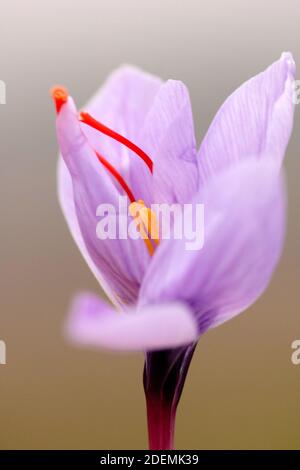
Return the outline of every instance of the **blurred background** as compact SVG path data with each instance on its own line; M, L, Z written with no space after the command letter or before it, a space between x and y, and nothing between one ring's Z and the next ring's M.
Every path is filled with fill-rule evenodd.
M90 289L99 293L100 289L71 239L57 202L56 187L57 146L54 125L55 114L48 90L55 83L66 84L80 107L96 90L111 71L121 63L132 63L163 77L181 79L189 86L199 143L221 102L242 82L265 68L285 50L290 50L300 65L300 2L296 0L217 0L109 0L25 0L0 0L0 77L7 85L7 105L0 105L1 253L0 338L7 343L7 365L0 368L0 449L70 448L91 449L143 448L147 446L146 423L142 381L143 358L141 354L121 355L78 349L64 341L62 330L69 301L77 290ZM299 286L300 264L299 242L300 160L299 109L296 109L295 127L286 159L289 199L289 221L285 252L271 285L263 297L246 313L205 335L198 345L178 412L176 447L190 449L241 448L300 449L300 409L299 404L300 368L291 364L291 341L300 338L300 307Z

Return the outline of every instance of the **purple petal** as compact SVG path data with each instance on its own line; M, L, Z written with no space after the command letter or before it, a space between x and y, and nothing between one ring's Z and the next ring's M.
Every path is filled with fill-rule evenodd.
M154 161L154 198L156 202L187 202L196 191L198 182L197 157L192 110L188 91L184 84L179 81L170 80L161 86L145 123L142 137L144 148L150 154Z
M111 350L134 351L142 351L159 350L181 346L194 342L198 336L197 325L192 314L187 306L176 302L154 306L137 311L117 312L95 295L86 293L78 296L72 306L67 327L67 334L74 341L87 346L106 348Z
M72 180L69 172L62 158L59 158L58 167L58 195L60 204L65 218L69 227L71 234L83 257L98 281L102 286L109 298L114 302L114 295L110 288L99 271L88 251L81 232L75 208Z
M153 104L154 99L163 82L159 77L150 74L132 66L125 65L114 71L108 78L104 84L92 99L91 99L85 108L97 119L102 120L107 125L120 133L124 132L129 139L135 140L139 139L141 128L150 109Z
M279 165L282 161L292 131L294 109L293 100L293 83L295 76L295 64L291 54L283 53L280 59L263 72L246 82L231 95L221 107L213 121L200 147L198 158L200 181L204 182L217 172L245 157L262 158L264 154Z
M120 194L112 182L112 177L100 163L88 143L86 138L82 132L77 116L75 107L70 97L68 101L62 108L57 118L57 131L59 143L65 165L60 167L60 199L64 200L63 206L69 226L78 245L82 250L94 273L96 269L98 279L104 279L104 288L108 287L121 302L130 303L135 301L143 274L149 262L149 255L142 239L133 240L129 239L124 240L116 239L100 240L97 236L96 229L99 219L96 214L97 208L101 203L110 204L114 207L118 208ZM74 199L72 204L72 194Z
M282 181L278 174L277 166L269 163L246 160L244 162L217 176L198 194L194 202L204 202L205 220L205 240L202 250L194 251L186 251L185 240L164 240L158 249L150 266L141 288L140 299L141 306L157 302L177 300L187 302L197 315L200 332L224 322L247 308L260 296L267 286L281 254L285 229L285 201Z

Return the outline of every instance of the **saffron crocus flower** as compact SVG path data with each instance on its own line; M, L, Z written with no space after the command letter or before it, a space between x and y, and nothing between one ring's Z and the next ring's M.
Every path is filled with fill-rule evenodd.
M147 404L149 443L151 449L172 449L176 410L193 353L198 340L206 331L232 318L252 305L266 288L281 254L285 229L285 197L281 166L293 125L293 85L295 66L292 56L285 52L279 60L236 90L219 109L198 151L196 145L189 93L182 82L170 80L164 83L158 78L131 67L123 67L114 72L100 91L87 106L84 112L78 113L73 101L64 89L56 88L53 93L57 111L57 134L62 157L59 161L59 198L70 230L85 259L115 307L89 293L80 294L74 301L69 318L68 331L72 339L84 345L123 351L141 351L145 352L144 385ZM119 195L127 195L129 208L137 206L147 215L152 202L204 204L205 216L205 240L202 250L186 251L185 240L171 239L158 241L152 234L136 239L99 240L96 235L97 207L101 202L117 205Z

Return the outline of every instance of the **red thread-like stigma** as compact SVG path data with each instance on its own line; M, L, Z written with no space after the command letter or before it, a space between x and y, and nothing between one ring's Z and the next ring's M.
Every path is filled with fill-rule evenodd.
M118 182L126 193L131 203L135 201L134 195L124 179L121 175L115 168L112 164L107 161L104 157L95 150L96 155L98 159L103 165L112 175Z
M138 155L146 164L151 172L153 172L153 163L149 156L141 149L135 144L122 135L111 129L106 126L92 117L89 113L85 112L80 112L80 120L87 125L116 140L124 145Z

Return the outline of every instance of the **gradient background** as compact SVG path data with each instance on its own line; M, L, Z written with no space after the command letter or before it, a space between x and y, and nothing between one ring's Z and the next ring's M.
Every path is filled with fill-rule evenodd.
M290 50L300 64L300 2L296 0L218 0L154 0L150 1L132 0L47 0L0 0L0 79L7 83L7 104L0 106L1 132L0 144L1 164L1 290L0 337L6 341L8 365L0 367L0 448L19 448L146 448L146 425L142 384L143 355L117 355L78 349L66 343L61 335L68 301L78 289L87 288L99 293L99 288L72 241L58 206L56 194L56 164L57 146L54 128L54 111L49 95L50 85L63 82L71 91L80 107L92 95L112 69L125 62L134 63L166 79L170 77L183 80L190 89L199 142L222 101L242 82L265 68L285 50ZM269 290L247 313L205 335L197 348L178 413L176 448L252 448L300 448L299 424L300 366L293 366L290 360L292 340L300 338L300 313L299 284L300 264L299 241L300 230L299 215L299 109L296 109L295 127L286 162L289 196L289 225L284 255Z

